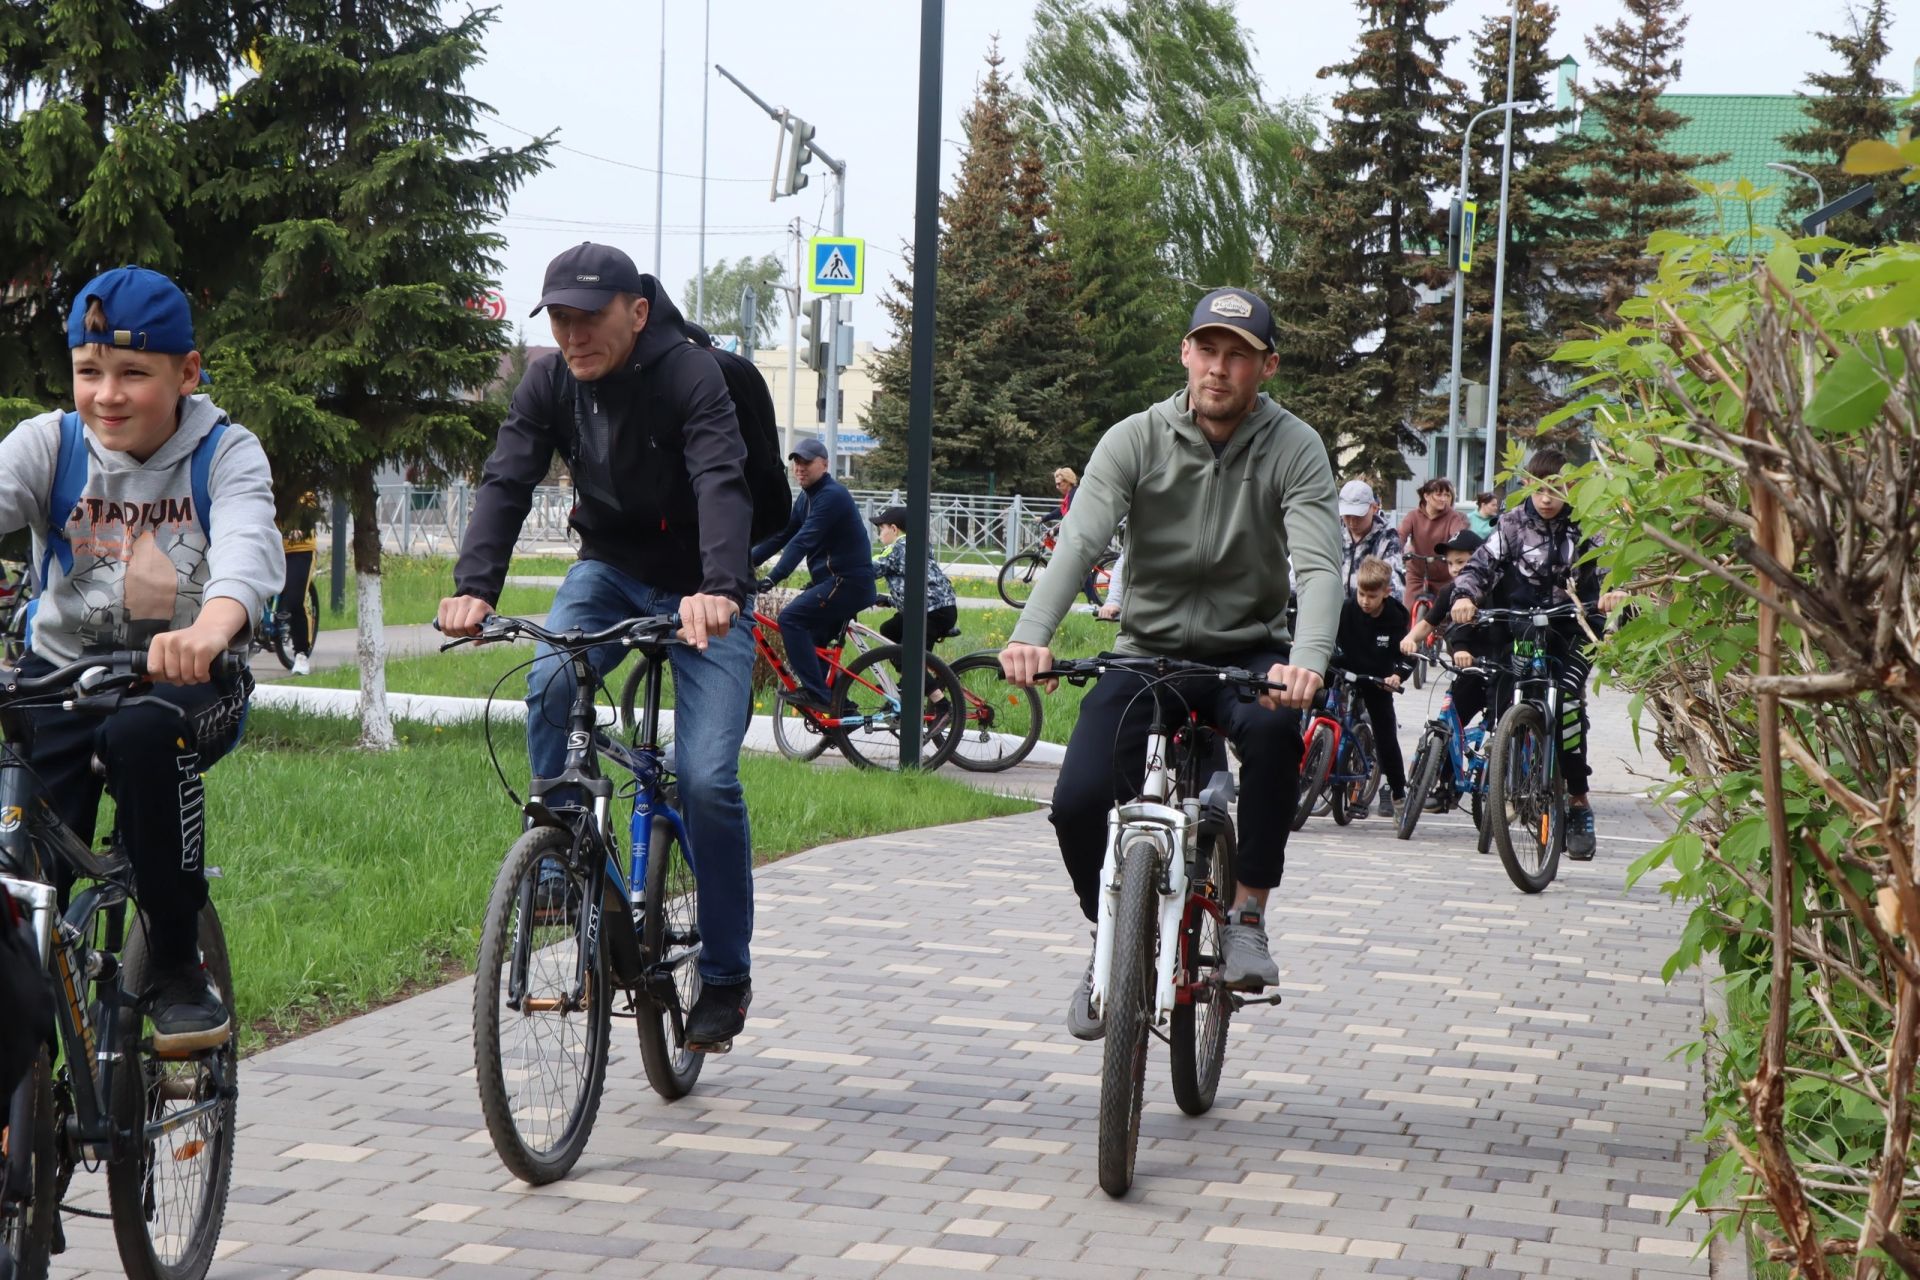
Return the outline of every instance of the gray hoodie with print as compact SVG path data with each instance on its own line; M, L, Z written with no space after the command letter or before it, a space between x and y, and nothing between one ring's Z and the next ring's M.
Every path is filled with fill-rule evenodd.
M31 529L34 573L47 566L29 641L33 652L57 664L91 651L144 646L143 634L191 626L206 599L231 597L254 617L285 580L282 541L277 529L268 460L257 438L243 427L230 424L215 449L208 475L211 540L193 506L190 463L195 447L224 416L205 395L182 398L179 428L145 463L107 448L86 428L86 481L63 529L74 551L71 572L46 554L49 513L60 441L59 411L24 420L0 444L0 533Z

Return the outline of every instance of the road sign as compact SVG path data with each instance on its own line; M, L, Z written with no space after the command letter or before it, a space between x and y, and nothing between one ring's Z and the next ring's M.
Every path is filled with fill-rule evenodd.
M489 290L480 296L467 300L465 307L484 313L490 320L501 321L506 318L507 304L503 295L495 290Z
M864 292L864 240L857 238L819 236L810 240L810 260L812 264L810 290L817 293L859 294Z
M1458 269L1463 273L1470 272L1472 265L1473 246L1477 221L1477 203L1473 201L1463 201L1460 228Z

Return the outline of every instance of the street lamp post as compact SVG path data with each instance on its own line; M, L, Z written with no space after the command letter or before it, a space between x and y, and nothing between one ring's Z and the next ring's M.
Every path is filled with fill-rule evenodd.
M1509 109L1503 134L1500 206L1493 301L1492 331L1484 443L1483 490L1492 490L1495 470L1496 435L1500 390L1500 374L1505 264L1510 203L1510 185L1514 120ZM1519 0L1513 0L1510 20L1505 101L1512 103L1517 59Z
M1782 162L1768 162L1767 168L1799 177L1811 184L1816 191L1816 208L1823 209L1826 205L1823 186L1815 176L1804 169ZM1817 235L1823 234L1826 223L1824 219L1805 228L1810 234Z
M1456 488L1463 493L1467 485L1466 471L1460 448L1461 374L1463 339L1465 274L1460 265L1460 255L1456 254L1453 281L1454 303L1448 434L1449 470L1456 478ZM1506 102L1482 111L1471 118L1464 132L1462 144L1457 198L1462 202L1466 198L1470 144L1473 129L1488 115L1512 111L1518 104ZM1464 222L1460 231L1465 235Z

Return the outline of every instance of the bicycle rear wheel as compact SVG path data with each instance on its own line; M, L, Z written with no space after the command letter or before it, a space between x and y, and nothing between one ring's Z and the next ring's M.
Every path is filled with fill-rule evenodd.
M821 755L830 743L829 734L820 728L817 721L805 711L795 706L785 698L775 696L771 717L773 732L777 748L787 758L803 762L810 761Z
M608 1059L612 994L606 936L581 966L586 923L582 909L591 878L572 856L573 832L540 826L524 833L509 849L490 895L478 956L474 1005L474 1049L479 1097L489 1136L510 1173L535 1186L564 1177L584 1151L600 1102ZM575 1000L576 975L584 969L585 981Z
M1485 855L1492 851L1492 823L1486 800L1484 781L1471 792L1471 815L1476 827L1476 850L1478 854Z
M1016 686L1006 681L995 652L988 651L966 655L951 663L951 669L962 690L962 703L967 709L964 722L955 728L953 762L966 771L997 772L1016 766L1030 754L1040 737L1043 722L1042 706L1036 689Z
M862 768L893 770L901 768L900 729L902 710L899 670L904 651L897 645L881 645L858 656L835 682L830 717L843 723L832 731L833 740L850 762ZM965 705L961 686L945 662L930 654L926 658L920 769L930 772L937 769L953 755L961 725L955 723L955 710Z
M1559 854L1555 796L1548 775L1548 752L1552 750L1541 711L1536 705L1521 701L1504 713L1496 729L1489 764L1488 813L1495 847L1511 881L1525 893L1540 893L1556 876Z
M684 1019L702 989L696 963L699 952L697 882L673 825L663 817L655 817L649 842L640 945L644 988L637 1019L642 1061L650 1085L662 1098L673 1102L690 1092L698 1078L707 1055L687 1050L676 1031L675 1010Z
M1098 1120L1098 1164L1100 1185L1110 1196L1121 1197L1131 1188L1136 1159L1149 1037L1153 1019L1155 973L1158 841L1150 835L1133 835L1123 846L1122 886L1115 916L1111 974L1104 1007L1105 1027Z
M1110 550L1099 555L1089 573L1085 588L1093 597L1092 604L1097 608L1105 604L1110 590L1114 567L1119 560L1119 552Z
M1445 738L1440 733L1429 731L1424 733L1417 751L1407 793L1399 815L1397 837L1403 841L1411 838L1429 794L1435 787L1447 749Z
M1212 1108L1223 1066L1233 999L1220 976L1225 909L1235 886L1236 835L1231 825L1215 838L1202 859L1202 881L1191 885L1182 927L1180 969L1191 986L1192 1001L1176 1004L1171 1012L1168 1037L1174 1098L1184 1113L1197 1116Z
M116 1242L126 1273L133 1280L202 1280L215 1257L230 1187L236 1126L237 1030L222 1047L181 1059L155 1056L135 1000L154 980L144 925L135 914L122 957L121 983L130 1000L118 1013L117 1039L125 1054L115 1070L110 1101L115 1127L134 1136L107 1160L107 1186ZM209 902L199 913L199 944L204 963L233 1019L234 997L225 937L213 905Z
M9 1250L16 1261L16 1280L46 1280L57 1216L57 1173L56 1122L50 1049L41 1048L27 1077L18 1084L5 1117L4 1142L5 1160L0 1162L0 1250Z
M1290 829L1299 831L1305 824L1327 787L1332 764L1334 738L1331 729L1325 724L1316 724L1308 741L1303 759L1299 793Z
M1002 599L1013 608L1023 608L1032 591L1035 581L1047 562L1039 553L1023 552L1007 559L998 576L998 590Z

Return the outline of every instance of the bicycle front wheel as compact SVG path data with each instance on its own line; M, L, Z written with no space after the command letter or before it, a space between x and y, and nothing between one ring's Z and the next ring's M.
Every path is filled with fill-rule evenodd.
M1110 550L1099 555L1089 573L1084 588L1085 594L1091 597L1091 603L1096 608L1105 605L1110 591L1114 568L1119 559L1119 552Z
M775 696L771 719L776 746L784 757L803 762L810 761L821 755L829 744L829 735L819 727L818 721L807 712L793 705L786 698Z
M52 1061L49 1049L41 1048L28 1075L17 1086L4 1119L4 1159L0 1167L0 1250L8 1251L16 1261L16 1280L44 1280L48 1273L57 1214L57 1164L55 1100L52 1085ZM11 1183L16 1172L24 1185L17 1187Z
M1314 725L1303 759L1297 803L1290 827L1295 831L1302 829L1327 787L1332 765L1334 737L1329 725L1323 723Z
M1543 715L1537 705L1521 702L1508 709L1496 728L1489 764L1488 814L1494 845L1511 882L1525 893L1539 893L1551 884L1557 873L1559 832L1555 830L1555 804L1549 774L1550 744Z
M573 832L540 826L524 833L509 849L490 895L478 954L474 1010L474 1050L478 1091L487 1130L507 1170L526 1183L537 1185L563 1178L582 1154L598 1110L608 1061L612 993L605 934L592 955L582 955L588 935L584 906L591 878L572 856Z
M896 770L901 767L900 732L903 703L900 687L900 666L904 653L899 645L882 645L864 653L847 666L834 686L831 717L840 723L832 732L835 743L850 762L862 768ZM946 662L930 654L925 661L920 768L931 773L953 755L960 725L955 712L964 706L961 686Z
M1001 597L1007 604L1016 609L1023 608L1031 594L1035 581L1047 562L1039 553L1025 552L1007 558L998 577L998 590Z
M236 1127L237 1033L219 1048L183 1058L161 1057L153 1052L140 1008L130 1000L118 1013L118 1042L125 1052L115 1071L110 1101L115 1127L132 1136L107 1163L108 1194L116 1241L126 1274L134 1280L202 1280L214 1259L230 1188ZM209 902L199 913L199 944L204 964L233 1018L234 997L225 937L213 905ZM146 992L154 980L145 930L136 913L122 957L122 987L133 996Z
M1445 739L1439 734L1431 731L1424 734L1418 747L1406 797L1399 815L1397 837L1403 841L1411 838L1428 797L1436 785L1441 765L1447 750Z
M1235 887L1236 836L1231 825L1210 842L1212 847L1202 859L1203 880L1190 886L1188 903L1183 917L1180 966L1184 981L1190 984L1191 1001L1177 1003L1171 1012L1168 1038L1174 1098L1185 1114L1199 1116L1210 1109L1215 1099L1223 1066L1233 999L1220 975L1225 914Z
M1005 680L996 652L986 651L963 656L950 665L961 688L961 703L967 709L963 721L953 729L954 747L953 762L964 770L995 773L1015 766L1029 756L1040 737L1043 722L1041 702L1036 688L1015 686Z
M655 817L649 842L640 943L645 997L637 1019L642 1061L649 1083L662 1098L673 1102L689 1093L699 1077L706 1055L684 1048L683 1020L700 994L701 984L696 963L700 950L697 885L693 870L672 824L663 817Z
M1103 1011L1105 1027L1098 1120L1098 1160L1100 1185L1112 1197L1122 1197L1131 1187L1136 1158L1144 1089L1145 1067L1154 1009L1158 863L1159 843L1152 835L1135 834L1123 846L1122 884L1118 909L1113 920L1112 966Z

